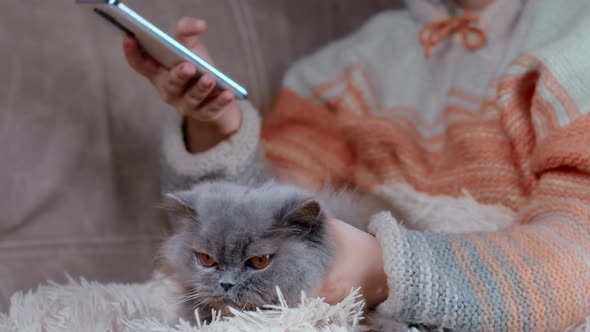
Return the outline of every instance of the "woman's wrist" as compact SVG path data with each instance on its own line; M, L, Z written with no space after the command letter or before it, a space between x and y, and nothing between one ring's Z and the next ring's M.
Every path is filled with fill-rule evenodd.
M388 299L389 291L387 281L387 276L384 271L383 256L383 249L376 238L375 241L370 245L373 247L372 251L375 252L378 259L374 261L371 271L367 275L368 280L365 281L366 288L363 291L365 301L368 307L375 307Z
M219 116L215 121L200 121L189 117L185 117L183 127L187 151L194 154L203 152L211 148L230 137L240 129L242 117L238 104L235 102L227 106L229 108Z

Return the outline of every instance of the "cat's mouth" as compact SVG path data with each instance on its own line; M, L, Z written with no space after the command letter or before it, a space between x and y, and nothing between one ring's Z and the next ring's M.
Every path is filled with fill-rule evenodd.
M210 297L209 299L209 303L214 307L219 310L223 309L227 307L232 307L236 309L241 309L242 306L240 302L235 295L231 294L224 294L220 296Z

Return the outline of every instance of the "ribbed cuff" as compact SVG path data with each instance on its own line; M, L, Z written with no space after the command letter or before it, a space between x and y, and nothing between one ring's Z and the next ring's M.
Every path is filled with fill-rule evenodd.
M176 112L166 112L162 144L164 161L176 174L198 178L208 174L222 172L234 177L246 163L252 159L257 150L260 132L260 117L258 113L249 102L241 101L239 105L242 112L242 122L239 131L227 139L204 153L192 154L187 150L183 136L182 127L182 119Z
M438 234L413 231L405 229L388 211L374 216L368 230L377 237L383 249L384 269L388 277L389 298L378 307L379 312L385 316L407 323L418 323L439 326L454 320L450 317L445 317L445 313L449 308L445 304L449 289L443 286L442 278L434 272L438 272L436 259L442 258L434 254L431 244L441 240Z
M405 237L405 231L399 224L395 218L388 212L383 212L376 215L372 218L368 229L370 233L374 234L382 246L385 272L388 278L389 295L388 299L379 306L379 310L389 317L399 318L403 308L405 300L409 297L407 285L407 260L404 253L408 251L407 244Z

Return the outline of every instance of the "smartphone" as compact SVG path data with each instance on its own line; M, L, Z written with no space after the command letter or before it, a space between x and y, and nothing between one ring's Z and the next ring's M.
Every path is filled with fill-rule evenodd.
M221 89L225 89L233 91L238 99L247 99L247 93L246 89L229 77L161 30L120 1L116 0L76 0L76 3L88 8L127 34L134 37L145 51L167 68L172 68L181 62L186 61L193 63L197 67L198 77L204 73L211 73L216 79L216 88Z

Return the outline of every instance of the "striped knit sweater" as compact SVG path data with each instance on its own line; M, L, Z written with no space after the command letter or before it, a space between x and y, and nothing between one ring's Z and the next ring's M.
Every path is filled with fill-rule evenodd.
M466 190L481 204L501 204L516 211L515 225L498 232L455 235L414 231L402 227L388 214L377 215L369 226L384 248L384 261L391 297L379 307L382 312L404 321L431 324L457 330L522 331L560 330L590 315L590 117L587 113L590 108L590 2L586 0L531 0L525 1L497 0L479 16L478 26L486 33L486 44L474 51L467 48L458 33L433 46L427 59L416 36L423 25L446 14L424 1L409 1L410 11L383 12L351 35L296 63L287 74L274 109L262 125L262 141L266 158L300 184L315 185L329 181L337 185L353 185L365 190L407 183L420 192L435 195L461 196ZM241 131L203 155L188 155L183 145L179 119L170 114L164 138L168 190L211 175L238 179L250 176L259 148L259 119L249 103L242 103L244 114Z

